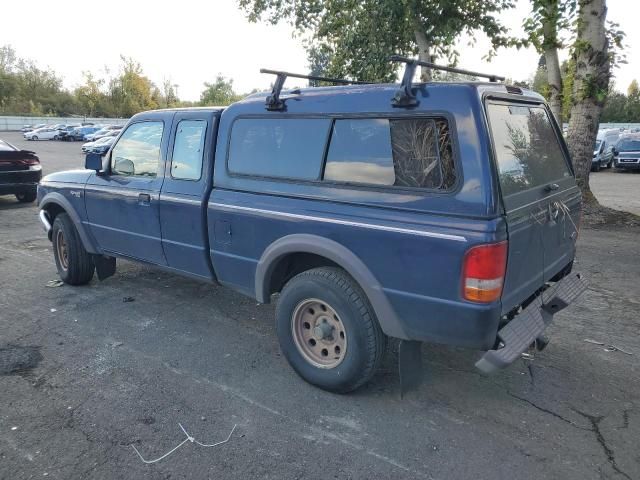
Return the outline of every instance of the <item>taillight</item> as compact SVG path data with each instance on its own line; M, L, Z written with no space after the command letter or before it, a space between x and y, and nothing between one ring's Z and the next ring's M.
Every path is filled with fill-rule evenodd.
M506 269L508 242L504 241L499 243L481 245L473 247L466 252L463 265L463 297L467 300L475 302L488 303L499 299L502 293L503 286Z

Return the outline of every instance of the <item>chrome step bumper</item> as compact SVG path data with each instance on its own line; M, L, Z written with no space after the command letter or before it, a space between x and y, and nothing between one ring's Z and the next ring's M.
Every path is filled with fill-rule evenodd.
M543 332L553 319L553 315L566 307L584 292L587 287L586 283L580 278L579 274L571 274L554 284L540 295L511 321L498 331L498 336L501 341L501 348L487 351L475 365L480 370L485 373L492 373L509 365L521 356L537 338L541 336Z

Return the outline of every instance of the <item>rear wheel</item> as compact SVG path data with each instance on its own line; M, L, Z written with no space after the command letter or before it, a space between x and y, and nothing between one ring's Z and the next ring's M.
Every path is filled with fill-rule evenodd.
M95 268L91 255L85 250L78 233L72 221L66 213L60 213L55 220L52 229L52 236L54 256L59 276L66 283L72 285L83 285L88 283L93 277Z
M37 190L33 189L25 191L15 194L15 195L18 201L22 203L30 203L36 200L37 196Z
M292 367L306 381L328 391L344 393L357 389L371 378L381 362L386 344L386 338L363 291L351 277L339 268L322 267L306 271L294 277L285 285L278 302L276 312L277 332L282 351Z

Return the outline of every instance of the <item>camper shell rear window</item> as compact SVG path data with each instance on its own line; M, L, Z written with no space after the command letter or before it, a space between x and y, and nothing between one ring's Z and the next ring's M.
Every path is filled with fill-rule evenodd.
M554 129L547 111L542 105L512 104L490 101L487 105L487 113L492 137L500 184L503 196L508 196L538 187L544 186L572 176L566 156Z

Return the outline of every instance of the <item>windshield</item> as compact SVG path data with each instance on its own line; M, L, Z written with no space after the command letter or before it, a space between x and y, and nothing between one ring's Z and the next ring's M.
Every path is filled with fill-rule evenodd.
M640 151L640 138L636 139L623 139L619 141L616 147L618 151Z
M546 110L540 106L512 105L489 103L487 108L502 192L505 196L548 184L571 175L567 162Z

